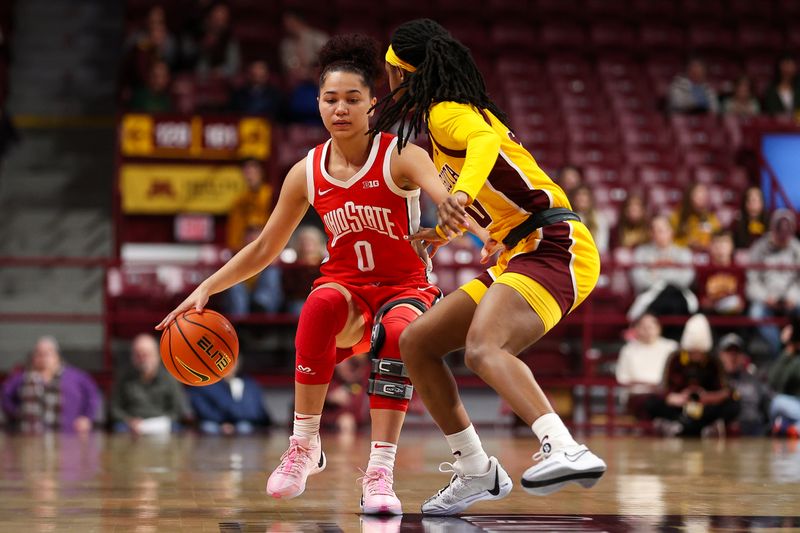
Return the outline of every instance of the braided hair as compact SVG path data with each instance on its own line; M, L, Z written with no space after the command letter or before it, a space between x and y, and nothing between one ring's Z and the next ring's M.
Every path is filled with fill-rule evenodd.
M375 39L361 34L345 34L335 36L328 41L319 52L319 60L321 72L319 86L322 87L328 75L332 72L349 72L359 75L362 79L365 86L374 94L375 82L382 73L378 44Z
M479 109L487 109L503 123L508 124L508 116L488 97L484 80L467 48L438 23L430 19L418 19L404 23L396 29L391 38L391 46L398 57L416 67L416 71L408 74L403 83L375 105L381 113L370 133L374 134L387 130L399 121L398 136L398 148L405 146L409 139L422 132L428 121L431 106L438 102L449 101L473 105Z

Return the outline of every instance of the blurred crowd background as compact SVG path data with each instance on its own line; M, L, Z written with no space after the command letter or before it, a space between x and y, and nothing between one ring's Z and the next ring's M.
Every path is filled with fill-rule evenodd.
M309 213L276 264L210 302L235 322L244 353L238 375L214 387L184 391L161 369L150 328L197 284L254 237L267 221L287 169L327 136L318 117L316 54L331 34L365 32L385 47L394 26L421 15L438 20L470 48L494 100L509 114L516 135L565 192L595 238L604 260L600 283L590 300L523 357L572 424L612 431L633 430L673 435L770 434L796 437L800 411L800 324L800 245L796 216L800 200L800 33L800 4L789 0L487 0L383 1L131 0L113 5L91 0L19 1L0 4L0 200L5 218L0 229L0 372L4 373L3 408L9 426L25 431L86 430L95 425L117 431L168 432L189 428L209 433L245 433L286 419L292 378L294 325L325 252L320 220ZM352 428L364 422L365 361L358 357L339 368L330 395L331 427ZM464 236L438 252L432 277L448 293L480 272L478 241ZM448 357L462 383L480 396L481 388L455 353ZM485 419L516 423L507 406L485 401ZM424 204L423 224L435 224L435 206ZM411 411L424 418L419 403Z

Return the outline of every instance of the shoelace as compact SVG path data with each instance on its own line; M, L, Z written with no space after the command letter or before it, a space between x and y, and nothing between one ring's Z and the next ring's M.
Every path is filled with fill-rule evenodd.
M302 463L311 459L310 454L310 450L303 447L298 443L295 442L290 444L290 446L281 458L281 462L278 468L282 474L295 474L299 473L302 467Z
M363 484L365 479L369 495L386 495L390 496L394 495L394 491L392 489L392 480L389 479L389 475L384 471L380 470L368 471L359 470L364 474L356 480Z
M456 498L456 494L465 479L470 476L461 475L455 468L454 463L445 462L441 462L438 468L441 473L451 473L453 474L448 484L438 491L437 496L444 496L445 500L450 501L454 500ZM449 494L444 494L449 490Z
M532 460L535 462L539 462L549 457L552 453L552 451L545 452L544 448L544 444L538 452L534 453L532 456Z

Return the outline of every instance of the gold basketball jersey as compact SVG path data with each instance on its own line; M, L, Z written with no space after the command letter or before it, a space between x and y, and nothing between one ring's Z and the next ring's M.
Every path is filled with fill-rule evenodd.
M433 159L443 182L451 192L463 191L473 200L467 210L478 223L489 230L493 238L500 241L513 229L532 214L545 209L556 207L572 208L563 190L548 177L531 155L515 138L513 132L488 110L480 110L471 105L452 102L441 102L431 107L428 127L433 149Z

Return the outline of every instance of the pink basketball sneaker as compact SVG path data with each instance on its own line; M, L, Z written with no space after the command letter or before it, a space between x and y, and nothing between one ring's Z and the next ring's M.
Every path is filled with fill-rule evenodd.
M372 470L368 470L362 478L362 488L361 509L364 514L375 514L398 515L402 515L402 508L401 503L395 494L392 487L393 483L393 474L389 469L378 467Z
M319 439L313 444L306 438L292 435L289 440L290 444L286 452L282 455L280 464L269 477L266 490L271 497L288 499L297 497L304 492L308 476L321 472L326 467L326 460L325 455L322 451Z

